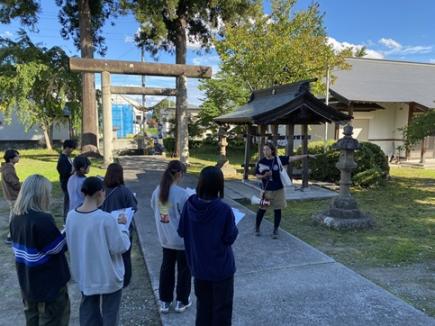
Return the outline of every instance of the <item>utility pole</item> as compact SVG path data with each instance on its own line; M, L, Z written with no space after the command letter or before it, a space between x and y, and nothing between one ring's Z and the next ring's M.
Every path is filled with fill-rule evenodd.
M141 127L143 135L145 135L145 119L146 115L145 110L146 101L144 93L142 96L142 100ZM141 62L144 62L144 47L142 44L141 49ZM145 87L145 75L142 75L141 78L141 83L142 87Z
M330 70L329 63L327 64L326 79L326 93L325 104L328 105L329 105L329 97L330 79ZM328 138L328 122L325 122L325 132L324 139L325 143L327 142Z

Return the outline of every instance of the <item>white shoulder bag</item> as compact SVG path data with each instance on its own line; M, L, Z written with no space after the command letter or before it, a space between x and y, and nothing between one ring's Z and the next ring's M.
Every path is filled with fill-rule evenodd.
M292 182L287 172L284 168L280 159L279 156L276 156L276 157L278 163L280 175L280 178L282 183L284 187L292 186Z

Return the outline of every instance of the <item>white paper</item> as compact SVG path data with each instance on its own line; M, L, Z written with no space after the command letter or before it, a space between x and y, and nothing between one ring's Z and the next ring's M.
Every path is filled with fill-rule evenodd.
M196 194L196 190L189 187L187 187L186 190L188 194L189 197L195 194Z
M235 223L236 225L242 220L245 215L246 214L240 211L240 210L236 208L232 208L233 213L235 217Z
M127 219L127 223L125 224L119 224L117 225L121 228L125 228L128 230L133 219L134 214L135 212L132 207L129 207L129 208L117 210L110 212L110 214L115 218L116 222L118 218L121 214L124 214L125 215Z

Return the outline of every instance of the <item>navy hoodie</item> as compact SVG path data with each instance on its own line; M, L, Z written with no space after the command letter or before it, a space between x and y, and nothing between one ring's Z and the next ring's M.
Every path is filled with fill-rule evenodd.
M180 219L178 230L178 234L184 239L186 255L191 272L194 277L200 280L211 281L220 281L233 276L236 270L233 252L231 246L234 242L238 234L238 230L235 224L235 219L231 207L218 198L210 201L205 201L193 194L188 200L184 206Z

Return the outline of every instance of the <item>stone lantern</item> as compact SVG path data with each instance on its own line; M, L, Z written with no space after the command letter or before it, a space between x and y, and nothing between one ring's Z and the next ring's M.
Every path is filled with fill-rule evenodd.
M350 187L352 183L351 175L352 171L356 169L357 165L354 159L354 151L360 147L358 141L352 137L353 129L351 125L344 126L344 137L334 144L334 148L340 151L340 156L336 166L340 171L340 188L339 195L332 200L329 209L324 212L314 215L313 219L317 222L331 228L340 230L345 229L358 229L367 228L373 226L372 218L368 215L360 211L356 201L352 196L350 192Z

